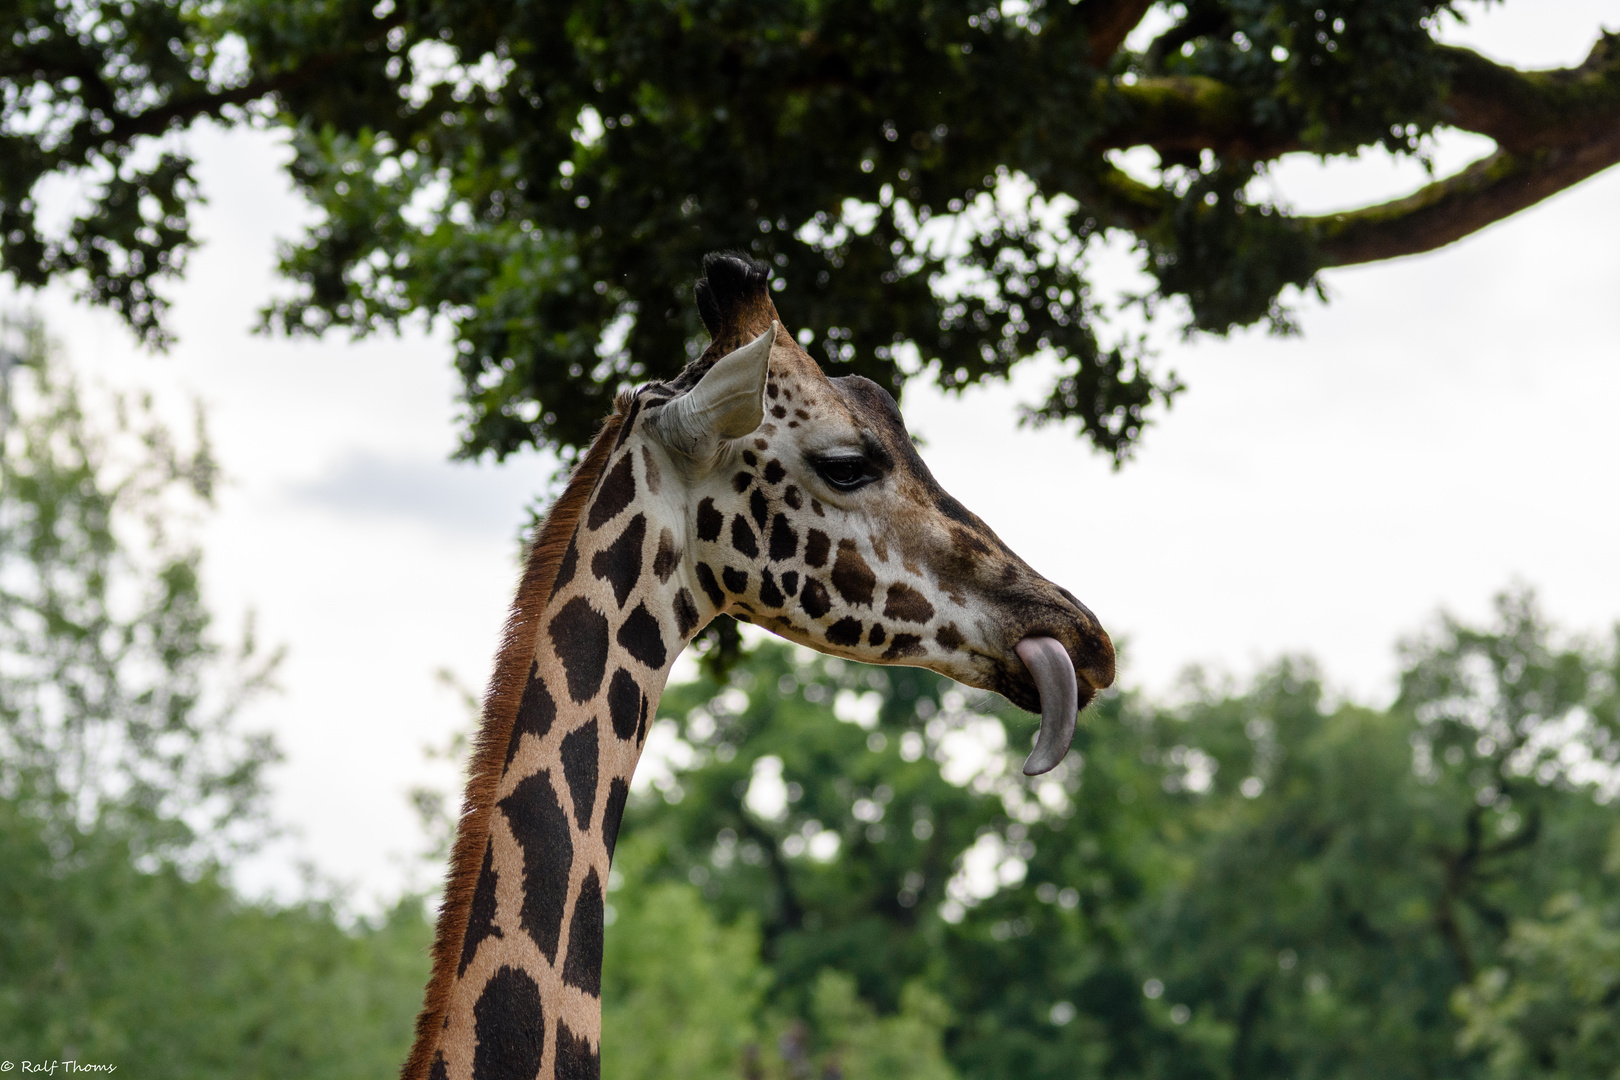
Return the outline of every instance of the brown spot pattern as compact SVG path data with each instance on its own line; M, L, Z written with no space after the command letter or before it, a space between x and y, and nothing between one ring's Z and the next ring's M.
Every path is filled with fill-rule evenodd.
M853 605L871 606L876 582L875 575L859 552L853 541L846 539L840 541L836 560L830 576L833 585L846 602Z
M859 643L863 629L862 621L853 617L844 617L827 628L826 635L827 641L831 644L846 647L850 647Z
M826 565L830 549L830 540L826 533L816 529L810 529L807 536L805 551L805 561L809 566L818 568Z
M604 478L589 512L587 522L589 528L594 531L610 520L627 507L634 497L636 491L633 468L633 454L627 452Z
M673 532L665 527L661 532L652 570L662 583L666 584L679 562L680 554L675 548Z
M643 460L643 468L645 480L649 493L656 495L661 491L661 472L648 446L644 444L641 451Z
M883 613L886 617L914 623L926 623L934 617L935 612L933 606L922 593L903 583L894 583L887 591Z
M724 515L716 508L713 498L706 497L700 501L697 509L696 522L699 539L706 542L712 542L718 539L724 523Z
M831 598L826 588L818 579L806 578L800 599L800 603L804 610L813 618L821 618L831 609Z
M892 660L922 655L926 652L922 645L920 636L912 634L896 634L883 654L883 658Z
M731 526L731 543L733 548L748 558L752 559L758 556L759 551L757 538L746 520L740 515L734 515Z

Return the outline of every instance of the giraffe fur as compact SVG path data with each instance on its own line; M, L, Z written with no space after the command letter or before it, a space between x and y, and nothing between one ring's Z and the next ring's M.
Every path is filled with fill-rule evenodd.
M818 650L866 662L928 667L1039 712L1041 693L1014 648L1031 635L1054 639L1074 661L1081 707L1113 679L1113 646L1095 616L1071 594L1036 574L983 523L940 488L917 455L892 396L864 378L828 378L780 323L761 266L743 255L710 255L696 295L712 344L679 378L623 393L532 546L500 648L475 752L434 948L434 967L403 1080L593 1080L600 1074L600 991L606 880L634 769L675 656L713 617L725 612Z

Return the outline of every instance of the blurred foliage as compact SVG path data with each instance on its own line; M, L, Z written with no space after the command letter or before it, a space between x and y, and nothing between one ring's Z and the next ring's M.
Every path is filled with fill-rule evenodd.
M10 1060L67 1060L117 1065L119 1074L193 1080L303 1077L336 1080L394 1076L406 1053L427 972L430 931L417 900L407 900L376 922L346 926L331 907L317 903L285 907L247 903L234 896L216 866L192 874L167 861L154 866L134 858L129 835L111 823L98 823L65 839L8 798L0 798L0 1047Z
M691 4L688 0L575 0L546 4L452 0L15 0L0 11L0 266L22 285L66 276L156 346L169 341L158 281L183 269L200 192L179 131L200 120L279 127L291 135L290 177L320 214L280 259L295 289L266 308L266 324L291 334L380 331L422 315L450 324L464 389L466 453L583 448L621 385L675 374L705 338L688 290L704 252L739 246L769 263L790 324L833 374L864 374L898 392L914 376L952 390L1001 378L1033 354L1047 357L1053 381L1027 418L1071 424L1118 461L1181 385L1134 336L1102 330L1116 307L1093 290L1089 263L1111 231L1137 247L1146 273L1145 310L1167 306L1187 329L1220 334L1256 323L1289 330L1288 296L1315 289L1321 267L1427 250L1521 208L1505 189L1562 157L1509 157L1456 189L1438 180L1411 202L1317 219L1295 215L1250 181L1283 153L1352 154L1370 146L1427 161L1429 135L1443 119L1526 151L1609 139L1620 90L1620 51L1599 41L1591 67L1560 81L1524 74L1434 41L1442 20L1481 9L1488 0L1201 0L1154 6L1144 0L940 0L918 3ZM41 224L46 184L66 178L84 198L63 229ZM1544 195L1601 168L1602 148L1580 175L1538 180ZM1154 152L1131 174L1112 155L1135 146Z
M628 837L618 850L610 886L612 918L604 969L603 1074L624 1080L657 1080L738 1075L756 1080L792 1080L813 1075L858 1080L954 1080L941 1044L950 1014L940 997L918 980L903 988L898 1010L884 1015L858 995L854 978L833 968L822 969L803 997L804 1016L763 1008L775 975L761 955L759 932L748 914L726 923L691 883L657 879L652 871L661 860L649 837Z
M1095 704L1062 770L1030 782L1017 773L1018 745L1033 735L1034 719L920 670L862 668L769 643L754 648L724 687L708 681L670 688L652 744L675 766L653 777L661 796L633 805L625 829L654 860L638 873L699 891L720 924L756 927L772 978L766 1010L802 1018L814 1044L823 976L835 971L880 1015L894 1015L911 986L938 995L948 1062L960 1077L1598 1075L1616 1007L1611 965L1620 872L1615 686L1620 649L1586 642L1557 642L1526 593L1502 596L1495 625L1478 629L1447 620L1405 646L1401 697L1385 712L1329 702L1311 664L1285 660L1241 690L1192 677L1175 707L1117 693Z
M182 1078L387 1076L403 1057L425 973L428 932L418 902L405 902L382 921L345 928L327 905L276 906L244 903L227 887L226 866L265 835L263 769L276 755L267 737L242 734L235 718L242 703L268 688L279 654L261 656L249 631L232 651L214 643L199 581L200 555L186 533L211 500L218 473L201 423L186 447L156 418L151 402L85 393L48 346L36 322L0 321L0 721L0 1042L8 1059L109 1063L132 1075Z
M1550 900L1544 918L1516 920L1502 954L1503 965L1487 970L1474 984L1457 992L1456 1007L1467 1023L1460 1043L1465 1050L1488 1052L1488 1064L1483 1074L1493 1079L1514 1077L1611 1078L1620 1066L1620 931L1612 900L1601 909L1573 893ZM1612 874L1617 870L1616 849L1612 849L1605 868Z
M603 1072L605 1076L629 1078L696 1078L734 1073L746 1047L758 1040L755 1025L769 977L759 956L757 932L745 921L728 926L720 923L693 888L676 883L646 881L637 870L649 859L644 844L629 837L617 850L610 882L611 931L608 935L603 974L604 1029L628 1036L603 1040Z
M100 394L91 403L49 347L37 322L0 318L0 609L0 791L58 830L103 821L125 833L153 858L219 856L258 834L263 768L276 757L268 738L238 732L233 723L243 702L270 687L281 653L261 654L249 620L236 647L227 651L213 640L199 580L200 551L188 537L188 527L211 506L218 470L199 414L190 447L183 446L155 415L151 399Z

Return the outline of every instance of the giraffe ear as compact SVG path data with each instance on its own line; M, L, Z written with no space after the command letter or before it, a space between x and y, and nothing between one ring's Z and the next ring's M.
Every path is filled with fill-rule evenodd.
M706 460L714 454L722 440L740 438L753 432L763 420L765 391L771 349L778 326L774 321L770 330L715 362L691 390L666 404L650 426L650 432L671 449L698 460Z

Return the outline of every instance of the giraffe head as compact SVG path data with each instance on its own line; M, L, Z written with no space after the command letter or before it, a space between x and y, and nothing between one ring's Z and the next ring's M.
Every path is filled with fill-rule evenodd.
M1031 775L1053 768L1069 749L1077 711L1114 679L1114 647L1094 614L1071 593L1034 572L987 525L941 488L916 452L893 398L878 384L857 376L829 378L781 325L769 295L766 269L744 256L722 254L705 259L706 278L697 285L697 301L713 340L708 350L672 383L648 385L622 404L621 442L640 441L646 475L663 474L664 519L683 522L660 537L654 568L666 579L676 571L695 585L690 594L711 613L726 612L814 649L864 662L927 667L971 686L998 692L1018 706L1042 714L1040 738L1024 769ZM676 612L689 634L699 616Z

